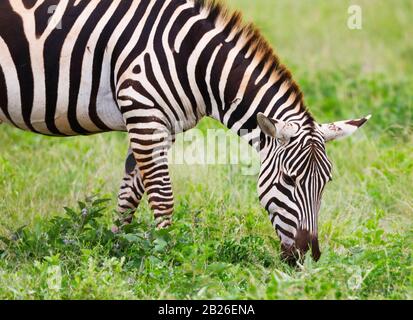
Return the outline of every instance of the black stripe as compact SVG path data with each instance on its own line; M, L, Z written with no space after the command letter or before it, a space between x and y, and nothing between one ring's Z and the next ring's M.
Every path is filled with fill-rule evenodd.
M174 52L174 58L176 63L176 67L178 71L178 75L180 83L185 92L185 94L188 98L191 104L192 108L192 113L198 122L198 112L199 108L204 106L198 106L196 98L192 90L189 79L189 76L187 72L188 62L195 48L200 40L204 35L208 31L212 29L205 23L205 19L197 21L191 28L185 36L181 45L179 53Z
M241 34L238 34L232 42L228 43L224 42L223 45L217 54L216 59L212 68L211 75L211 89L213 93L218 106L218 110L220 113L220 118L222 122L224 115L224 110L228 105L226 102L221 100L221 97L219 85L224 66L230 52L233 48L235 43L239 40ZM229 101L229 105L230 103L233 101Z
M56 8L60 1L61 0L47 0L37 8L35 12L35 21L36 35L39 39L44 32L47 27L49 22L52 18ZM46 19L43 17L47 17Z
M294 210L284 203L279 200L275 198L273 198L269 201L269 205L272 202L276 204L279 207L285 210L292 215L297 218L298 221L299 217L298 213L294 211ZM267 209L268 211L268 208Z
M169 108L170 112L171 110L176 120L175 122L174 119L170 119L170 117L166 114L167 119L170 124L175 123L180 121L179 117L175 109L171 104L163 90L159 84L154 73L152 66L151 58L150 58L149 54L145 54L144 59L147 80L149 81L156 91L159 94L166 105L160 106L159 105L160 109Z
M285 114L290 111L294 109L300 102L301 101L301 97L299 96L297 96L293 102L293 103L288 106L283 107L283 110L279 113L278 117L279 119L283 119ZM291 116L298 115L296 114L292 114L294 115L289 115ZM287 121L288 121L288 119L284 119Z
M3 71L1 65L0 66L0 107L4 114L7 118L9 122L16 126L16 125L12 120L9 113L8 108L8 99L6 82Z
M202 52L199 57L195 70L195 79L198 87L205 103L206 114L211 114L212 110L212 102L208 90L208 86L206 82L206 78L207 68L213 53L219 45L223 40L223 32L215 36L204 48ZM209 21L215 21L219 13L217 10L213 10L208 17ZM215 24L207 24L203 31L206 33L215 29Z
M33 107L34 89L34 79L31 64L30 50L28 41L24 33L23 22L20 16L14 12L9 2L10 1L0 1L0 37L4 40L8 47L16 69L20 87L22 113L25 124L32 132L37 132L33 127L30 120Z
M79 34L71 55L70 76L69 104L68 109L68 119L72 130L80 134L89 134L90 132L81 126L77 118L77 109L78 97L81 84L82 71L84 56L87 49L88 51L87 44L97 24L100 20L107 10L111 3L110 1L100 1L96 7L88 18Z
M172 1L165 11L159 23L154 39L154 45L156 57L159 63L163 75L174 98L177 102L179 107L183 113L185 118L188 118L185 108L173 82L172 78L169 64L166 56L165 49L167 50L171 48L164 48L162 40L167 25L170 21L172 15L179 6L186 3L186 0ZM173 109L176 106L172 106Z
M287 225L288 225L294 228L295 229L299 228L298 227L297 224L293 221L287 218L281 214L277 214L278 218L284 223Z
M132 18L119 38L115 46L112 54L111 63L111 88L113 93L113 97L115 101L117 101L116 92L116 88L115 77L119 80L119 75L114 75L116 64L123 50L130 40L139 22L144 15L150 3L150 0L142 0L139 4Z
M22 0L23 4L24 4L25 8L30 9L36 4L37 0Z
M118 73L116 76L118 82L119 79L136 58L141 55L147 46L147 45L151 31L156 20L164 3L163 1L156 1L156 4L152 8L146 21L143 29L140 35L136 44L126 59L123 61ZM122 50L125 44L126 43L131 40L130 36L123 45ZM141 20L142 18L141 16L133 18L137 20ZM138 13L144 15L145 12L139 12L139 7L138 9ZM132 33L135 29L133 27ZM148 9L145 7L145 11Z
M294 235L288 231L284 230L282 227L277 224L275 228L276 228L276 230L286 236L291 239L294 239Z
M94 55L93 67L92 88L90 97L89 114L90 118L97 127L103 131L108 131L111 129L105 125L98 115L97 110L97 98L100 86L103 62L104 57L105 53L106 47L113 33L123 17L130 8L134 0L123 0L119 4L114 13L102 31L102 32L97 43ZM116 96L114 91L112 95Z
M239 121L241 120L245 113L251 106L257 95L262 86L256 85L255 83L257 79L261 73L265 63L261 62L253 71L248 83L245 91L246 93L241 103L236 110L232 113L227 125L231 128ZM256 126L256 119L254 119L252 126L246 126L245 124L241 127L244 129L254 129Z
M43 55L44 57L45 79L46 83L46 124L50 132L57 135L63 135L56 126L55 120L57 104L59 80L60 68L60 62L61 52L65 41L74 24L87 5L87 2L82 1L76 6L74 6L76 0L69 0L68 8L63 16L61 24L62 28L53 30L45 42ZM48 19L48 16L43 16L42 19Z

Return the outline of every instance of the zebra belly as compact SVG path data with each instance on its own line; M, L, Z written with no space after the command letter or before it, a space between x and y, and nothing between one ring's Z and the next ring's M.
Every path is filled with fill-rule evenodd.
M126 126L121 113L117 108L116 104L109 100L107 104L98 109L98 116L106 123L110 123L110 128L105 130L98 128L94 122L90 118L88 111L88 106L80 106L79 111L76 115L78 121L82 123L82 127L88 132L84 133L77 132L72 128L68 119L68 114L64 113L56 114L54 121L55 125L58 127L61 134L53 134L48 128L48 123L45 119L31 120L29 124L36 128L36 132L41 134L53 136L74 136L84 134L92 134L104 132L117 131L126 132ZM10 118L6 116L2 107L0 110L0 124L4 122L26 131L32 131L23 120L10 120ZM21 109L20 106L11 101L7 108L12 115L13 111ZM38 108L44 108L45 104L40 106L35 106Z
M74 111L69 111L69 104L57 104L53 118L47 118L47 106L51 104L47 99L33 103L30 121L25 121L24 116L25 111L22 107L21 99L21 95L15 84L2 82L0 78L0 123L5 122L23 130L32 131L42 134L54 136L73 136L81 134L91 134L112 131L126 131L126 126L122 115L117 105L113 99L111 91L100 94L96 97L96 110L95 114L91 114L89 97L79 97ZM80 124L82 131L78 131L71 123L71 118L75 117L78 124ZM98 127L96 118L100 123L104 123L106 128ZM52 126L58 128L59 134L50 130ZM87 90L88 86L84 88L81 85L80 92Z

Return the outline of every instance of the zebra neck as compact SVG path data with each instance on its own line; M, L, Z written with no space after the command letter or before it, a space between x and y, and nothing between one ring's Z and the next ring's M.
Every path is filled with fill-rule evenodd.
M313 121L303 102L303 96L298 86L293 80L290 72L282 65L270 46L256 29L250 26L244 26L237 15L225 15L220 7L204 7L200 12L200 19L206 17L194 31L196 35L192 39L200 39L191 47L195 47L189 61L187 60L189 80L200 114L214 118L245 139L251 145L259 145L261 134L257 122L257 116L260 112L271 118L287 121L293 121L305 124Z
M233 60L224 64L231 64L229 71L225 71L225 66L211 79L220 79L220 103L215 102L210 115L244 139L257 150L260 150L261 142L264 137L257 123L257 113L262 113L271 118L286 121L293 121L302 126L307 125L311 126L314 121L311 115L304 106L302 93L292 79L291 75L284 67L279 65L278 60L272 56L268 57L267 61L262 61L255 57L246 57L242 50ZM236 46L231 50L238 50ZM217 63L222 65L222 61Z

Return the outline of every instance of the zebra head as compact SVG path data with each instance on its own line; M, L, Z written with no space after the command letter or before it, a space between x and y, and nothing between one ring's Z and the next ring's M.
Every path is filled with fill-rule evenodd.
M260 157L262 163L258 186L258 191L261 203L269 213L273 226L281 240L282 258L290 263L294 263L310 249L315 260L319 259L321 254L318 242L318 216L322 195L326 185L332 178L332 165L326 154L325 142L349 136L365 123L371 117L355 120L351 120L322 125L317 124L313 121L298 122L293 121L289 122L271 119L260 113L257 119L262 133Z

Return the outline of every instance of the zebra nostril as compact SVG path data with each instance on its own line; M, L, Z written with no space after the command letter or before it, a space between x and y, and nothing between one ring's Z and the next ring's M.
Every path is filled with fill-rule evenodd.
M319 243L317 238L316 237L312 239L311 245L312 255L313 259L317 262L320 258L321 256L321 252L319 248Z

